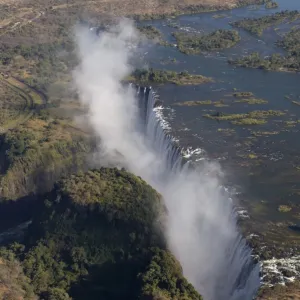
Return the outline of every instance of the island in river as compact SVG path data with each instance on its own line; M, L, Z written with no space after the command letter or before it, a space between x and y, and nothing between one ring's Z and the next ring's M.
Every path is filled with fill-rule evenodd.
M288 279L297 276L297 270L292 268L287 272L280 259L297 255L298 238L297 226L299 187L299 164L297 137L299 125L299 91L296 74L261 73L264 71L234 68L226 62L231 55L242 57L249 50L257 50L262 56L275 54L273 45L279 38L265 29L260 38L272 42L260 45L255 37L240 29L232 43L209 44L218 31L225 38L234 32L228 23L235 18L241 19L245 16L258 17L273 14L273 10L266 10L264 1L167 1L163 3L126 0L121 2L81 3L73 1L62 3L40 1L15 2L13 8L9 0L1 2L1 157L1 230L32 219L32 223L21 244L9 243L1 252L3 271L1 293L3 298L32 299L37 295L49 299L99 297L98 290L116 297L156 297L160 295L168 299L197 299L201 297L183 277L180 265L167 249L158 232L147 230L149 218L164 211L159 195L140 179L126 172L108 169L96 170L76 175L70 174L88 170L89 166L85 159L96 148L90 129L73 123L73 117L83 114L76 94L69 90L70 73L77 61L69 31L72 25L89 14L89 26L96 27L110 22L112 15L129 15L142 19L238 7L248 3L260 5L257 10L242 8L224 12L223 18L215 18L216 13L206 13L140 23L139 26L153 26L143 31L149 38L158 37L160 42L145 55L151 69L136 73L133 80L145 84L160 83L156 87L166 107L165 112L176 113L171 133L180 140L180 146L203 147L212 159L220 159L225 171L234 170L235 175L227 178L242 185L238 204L249 211L240 222L246 236L263 263L268 264L273 256L278 259L277 268ZM80 232L79 227L88 220L98 222L98 211L90 213L102 201L111 200L99 194L98 186L107 179L112 183L111 190L121 200L109 204L115 215L111 220L111 211L102 211L103 231L84 230ZM175 45L174 35L182 37L187 32L189 38L184 41L184 47L189 47L190 37L196 39L201 49L197 55L184 55ZM292 45L299 31L289 28L289 32L279 44L287 58L298 45ZM123 215L124 208L121 203L135 200L135 187L143 196L143 209ZM74 182L87 186L97 194L81 196L86 189L75 191ZM267 273L263 283L277 282L276 276ZM155 213L147 204L150 198L160 207ZM283 9L293 1L278 1L279 7ZM121 223L122 230L116 231L110 223ZM68 178L53 187L53 183L64 175ZM100 241L108 236L115 236L104 245ZM125 233L129 233L126 241L117 237ZM121 185L128 194L117 194ZM131 275L119 273L124 266ZM297 284L291 288L291 293L297 293ZM133 188L131 195L128 191L128 181ZM131 290L122 289L123 285L132 286ZM122 274L127 281L123 282L117 274ZM270 297L265 289L261 297ZM157 272L156 265L161 266L161 272ZM271 290L282 294L277 287ZM285 28L279 28L278 33L284 32ZM96 265L104 261L101 269ZM135 226L136 231L129 232Z
M157 90L164 103L164 111L165 120L169 121L170 132L183 148L185 157L195 162L201 161L206 158L219 160L228 176L228 184L240 209L240 225L255 253L260 259L263 267L262 280L266 289L260 297L279 297L291 287L291 293L297 294L297 279L294 286L287 283L299 277L299 222L300 168L299 145L300 114L298 102L300 98L299 77L297 73L274 71L298 71L297 36L299 32L299 22L296 1L278 1L279 8L270 10L261 5L255 9L236 9L229 13L224 12L222 17L216 18L214 13L178 17L172 20L143 22L160 30L169 44L177 44L174 33L178 33L182 35L200 37L221 29L230 30L234 22L264 23L264 28L260 36L241 28L233 28L238 30L241 40L229 49L208 50L192 55L181 54L176 45L167 49L158 46L146 56L152 67L174 70L187 69L189 73L199 74L213 78L214 82L195 87L183 87L159 86ZM241 68L227 62L242 60L252 53L257 53L267 67L256 70ZM288 284L286 289L280 289L281 284Z
M283 55L276 53L266 57L261 57L258 52L254 52L247 56L233 60L230 60L229 63L240 66L245 67L259 68L259 69L283 71L300 71L300 36L299 25L293 25L289 32L275 42L276 46L282 48L286 51L286 55ZM248 19L235 22L232 23L233 26L244 29L254 34L262 35L264 30L273 26L282 24L283 22L288 23L297 21L300 17L300 12L296 11L283 11L274 15L263 17L256 19Z
M213 80L204 76L200 75L190 74L186 71L178 72L162 70L155 70L150 68L149 70L144 69L143 71L138 69L133 72L132 75L127 78L126 77L126 81L136 83L142 85L148 85L148 86L161 84L172 83L178 85L197 85L212 82Z

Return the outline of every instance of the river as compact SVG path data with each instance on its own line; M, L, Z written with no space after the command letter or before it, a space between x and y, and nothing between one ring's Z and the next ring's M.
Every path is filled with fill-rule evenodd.
M200 149L192 155L188 155L189 159L196 161L205 156L220 162L226 175L226 183L237 191L235 198L238 206L247 211L245 221L245 232L261 235L267 242L262 245L273 245L277 242L286 246L292 245L297 248L300 241L299 228L300 207L299 203L300 191L300 141L299 136L300 122L296 123L300 118L300 106L293 103L289 99L300 101L300 74L294 73L268 71L235 67L227 63L228 58L239 57L256 51L265 56L275 53L285 53L282 49L276 47L274 43L293 26L300 23L297 21L291 24L282 24L265 30L261 37L254 36L243 30L239 30L242 40L235 46L220 52L206 53L199 55L187 55L180 53L176 47L154 46L146 47L143 60L147 62L150 67L178 71L186 70L193 74L199 74L214 78L214 83L191 86L166 85L154 87L163 103L164 108L160 111L169 123L168 131L179 141L180 146L186 149ZM142 21L142 25L152 25L162 32L166 41L175 44L176 42L172 35L173 31L208 33L218 29L231 29L229 23L247 17L259 17L272 14L279 11L300 9L299 0L280 0L278 9L267 9L263 6L234 9L230 11L204 13L192 15L184 15L167 20ZM251 126L237 126L225 121L218 122L214 120L203 118L203 114L217 111L227 113L246 113L255 110L280 110L286 115L269 118L267 124ZM234 90L252 92L256 98L267 100L267 104L248 105L234 102L232 95ZM178 102L203 100L222 101L229 106L219 107L201 105L195 106L177 106ZM289 211L283 212L278 208L282 205L289 206ZM259 136L258 132L270 132ZM271 251L271 255L277 255L276 251Z
M275 41L292 26L300 22L266 30L259 38L239 29L242 40L232 48L219 52L196 55L187 55L180 53L176 47L167 47L158 45L145 47L143 59L150 67L179 71L186 70L193 74L199 74L213 78L215 82L193 86L183 86L167 85L154 87L163 103L163 108L157 110L165 120L165 128L179 143L186 158L195 162L202 161L203 157L219 161L226 175L224 183L228 188L241 213L241 227L246 237L263 236L264 242L259 241L258 248L274 249L274 242L282 243L290 247L299 245L300 238L298 225L300 214L299 198L300 194L300 142L299 135L300 123L296 124L300 117L300 107L290 101L300 99L300 74L267 71L234 67L228 64L227 59L241 56L256 51L264 55L285 52L273 45ZM232 294L231 286L236 286L245 270L237 272L233 267L244 268L241 264L242 258L249 259L250 255L247 249L247 256L233 255L236 251L229 251L233 262L224 259L223 248L219 247L224 239L234 247L229 249L245 249L244 243L236 232L226 240L222 233L225 228L215 231L211 231L211 226L215 224L214 220L202 228L206 243L211 242L211 247L195 247L203 262L201 275L223 280L208 281L206 294L211 296L214 292L212 299L219 299L222 293ZM142 25L151 24L162 32L166 41L175 44L171 33L175 31L207 33L217 29L231 29L230 22L247 17L259 17L278 11L300 9L299 0L279 0L279 9L265 9L264 6L236 9L229 11L204 13L192 15L184 15L168 20L143 21ZM270 250L269 258L265 253L259 257L262 262L262 281L266 283L291 281L293 277L300 277L295 265L300 263L295 257L297 253L285 251L274 260L268 259L277 255L276 251ZM203 118L203 114L215 111L227 113L246 113L255 110L279 110L286 112L284 116L269 118L267 124L252 126L236 126L227 121L221 122ZM236 103L232 94L235 90L252 92L256 98L267 100L267 104L250 105L243 103ZM200 105L196 106L179 106L175 103L196 100L222 100L225 106L220 107ZM189 277L198 279L198 265L187 256L185 262L192 271ZM14 229L0 235L2 239L21 233L29 223L25 223ZM208 236L206 232L215 232L220 240L217 244L211 241L217 237ZM283 276L278 264L290 270L290 275ZM284 213L279 210L280 205L286 205L290 210ZM212 256L210 251L214 251L220 256L218 261ZM245 295L237 294L231 299L244 299ZM270 275L272 272L281 275L276 280ZM286 261L280 258L288 256L292 257L285 266ZM212 270L222 271L217 277ZM224 224L236 225L223 219ZM250 290L246 287L241 288L241 292ZM219 216L223 217L227 215L222 211ZM270 132L260 136L258 132ZM220 290L216 284L224 285ZM185 192L189 191L188 183ZM236 245L230 241L238 241ZM247 262L246 266L253 266Z

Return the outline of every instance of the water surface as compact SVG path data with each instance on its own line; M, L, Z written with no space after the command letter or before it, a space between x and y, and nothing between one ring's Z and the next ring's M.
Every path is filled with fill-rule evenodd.
M227 180L241 191L240 201L246 206L250 214L257 222L291 222L298 224L300 213L299 201L300 193L300 141L299 134L300 124L290 122L300 120L300 106L293 104L291 100L300 101L300 74L294 73L274 72L236 67L228 64L227 59L241 56L256 51L265 56L275 53L285 54L283 50L277 47L274 43L293 26L300 24L297 20L290 24L286 22L273 28L266 29L261 37L254 36L243 30L239 30L242 38L241 42L232 48L220 52L206 53L199 55L187 55L180 53L176 47L155 46L145 51L145 59L151 67L179 71L186 70L194 74L200 74L214 78L214 83L192 86L182 86L168 85L155 87L166 108L164 112L172 127L172 133L180 142L183 147L204 148L208 157L219 160L227 174ZM300 2L296 0L279 0L279 9L266 9L262 6L235 9L230 11L205 13L192 15L185 15L169 20L159 20L143 22L154 26L162 31L166 40L176 44L171 32L180 31L207 33L217 29L231 29L229 23L247 17L259 17L283 10L291 10L300 9ZM279 110L285 112L284 116L269 118L267 124L256 126L236 126L226 121L219 122L203 118L203 114L219 111L226 113L246 113L255 110ZM256 97L267 100L268 104L249 105L242 103L235 103L235 98L231 96L234 90L243 91L251 91ZM223 101L228 107L214 107L213 105L177 106L177 102L204 100ZM278 212L278 206L286 203L293 208L289 213ZM256 136L255 132L279 132L275 134ZM290 232L289 227L285 225L285 231ZM197 160L200 156L195 155L192 159ZM172 58L177 61L171 63Z

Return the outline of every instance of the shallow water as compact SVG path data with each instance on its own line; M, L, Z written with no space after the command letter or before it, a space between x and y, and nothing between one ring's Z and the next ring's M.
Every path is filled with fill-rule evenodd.
M259 38L239 29L242 41L232 48L218 53L209 53L198 55L187 55L180 53L176 47L153 46L145 51L144 59L148 62L151 67L179 71L186 70L191 73L204 75L213 78L216 82L195 86L182 86L168 85L155 87L166 108L164 113L172 128L172 133L180 142L183 147L201 148L205 150L208 157L219 160L228 175L226 179L244 193L242 200L252 216L259 220L277 222L290 221L298 224L300 209L299 205L300 179L300 141L299 137L300 123L290 127L286 122L300 120L300 106L293 104L291 100L300 101L300 74L294 73L273 72L235 67L227 63L228 58L244 55L256 51L263 55L269 55L273 53L284 53L284 51L274 45L275 41L299 21L291 24L284 23L278 26L276 31L272 28L266 30ZM260 17L278 11L300 9L300 2L296 0L279 0L279 9L265 9L263 5L257 9L241 8L230 11L205 13L193 15L185 15L169 20L159 20L143 22L143 24L150 24L162 31L167 41L176 43L171 34L177 30L193 32L208 32L218 29L231 29L230 22L247 17ZM236 126L226 121L219 122L201 117L212 111L219 111L227 113L245 113L255 110L272 110L286 111L284 116L268 118L267 124L258 126ZM251 91L256 97L267 100L268 104L249 105L242 103L234 103L235 98L231 96L234 89L241 91ZM184 106L177 106L176 102L203 100L219 101L221 99L230 106L218 108L212 105ZM277 207L282 204L289 204L293 209L287 213L280 213ZM274 135L253 136L253 132L259 131L280 132ZM195 160L201 158L202 154L191 157ZM223 18L217 18L213 16L223 14ZM170 62L173 58L177 59L175 63ZM231 132L221 131L222 129L231 130ZM179 28L174 28L175 23Z

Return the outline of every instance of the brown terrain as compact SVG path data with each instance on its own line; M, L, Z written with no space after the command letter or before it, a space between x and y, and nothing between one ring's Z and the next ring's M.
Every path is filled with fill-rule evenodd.
M26 46L31 47L37 44L44 44L51 45L55 43L65 43L70 37L70 28L80 20L88 20L89 23L97 25L106 22L115 16L133 16L143 18L157 18L165 16L186 13L194 13L211 10L230 9L241 5L262 3L264 0L94 0L90 1L66 0L0 0L0 56L6 51L11 51L13 57L8 64L0 64L0 99L2 106L6 107L9 100L13 100L16 106L26 102L29 109L17 116L18 109L13 108L10 115L16 119L5 126L1 124L4 129L9 130L22 126L23 130L32 131L39 140L41 135L50 134L48 140L40 145L41 149L49 149L44 145L56 139L60 128L72 130L78 135L78 128L74 128L72 124L68 124L64 119L52 124L52 130L50 127L52 119L48 120L46 126L37 126L43 122L35 120L35 128L30 127L34 121L28 121L34 113L33 104L38 105L44 102L39 93L35 92L35 89L39 90L40 81L31 89L24 85L23 81L32 78L37 80L46 78L48 80L44 92L47 97L47 101L55 103L65 98L70 101L61 102L59 108L55 106L49 109L51 119L53 111L59 119L57 111L67 117L65 111L78 110L77 103L69 94L65 92L70 80L69 71L73 67L68 65L70 57L59 56L59 65L55 66L47 60L47 64L40 66L42 59L32 56L24 57L13 50L17 46ZM9 299L23 299L24 289L16 284L23 275L16 264L0 260L0 299L5 299L10 292L18 292ZM300 299L300 287L297 283L287 287L279 286L262 290L256 300L275 300ZM9 277L6 266L15 268L14 277ZM6 78L6 73L12 77ZM42 55L44 50L39 50ZM7 278L7 284L3 278Z
M23 300L26 293L26 289L29 285L29 279L24 276L23 271L19 263L15 260L12 256L10 260L0 258L0 300ZM31 300L36 300L36 298L32 295L27 294L28 297L25 299Z
M99 22L99 19L103 20L104 16L108 17L119 16L136 16L157 17L165 15L181 13L190 13L211 10L229 9L240 5L261 3L263 0L94 0L88 1L66 0L56 1L58 0L38 0L34 1L30 0L0 0L0 37L3 42L17 43L12 39L8 37L20 37L19 42L25 43L38 42L49 42L49 35L53 35L53 31L59 30L61 26L72 23L79 18L93 20ZM30 31L32 36L27 36Z
M232 8L237 5L259 2L255 0L140 0L100 0L82 1L66 0L58 1L52 0L48 1L44 0L31 1L29 0L25 1L19 0L1 0L0 5L10 5L17 9L20 15L23 13L29 13L31 7L32 9L39 8L45 10L49 9L60 10L64 10L67 8L73 8L82 9L96 13L116 15L134 15L157 14L173 13L187 8L188 7L193 7L202 6L208 8Z
M256 300L299 300L300 298L300 282L295 282L297 283L292 283L286 286L278 285L274 287L270 288L266 288L261 290L258 297L257 296Z

